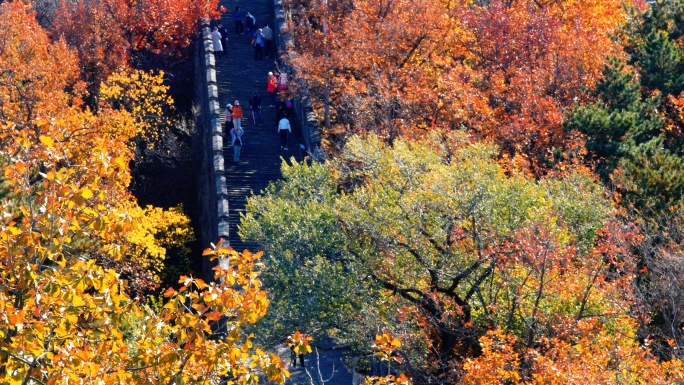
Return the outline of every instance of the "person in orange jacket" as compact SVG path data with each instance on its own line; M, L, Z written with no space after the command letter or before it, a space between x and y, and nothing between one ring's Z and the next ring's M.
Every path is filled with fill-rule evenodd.
M243 117L243 111L241 106L240 105L238 100L235 100L232 111L233 126L236 127L241 130L242 129L241 125L241 121Z

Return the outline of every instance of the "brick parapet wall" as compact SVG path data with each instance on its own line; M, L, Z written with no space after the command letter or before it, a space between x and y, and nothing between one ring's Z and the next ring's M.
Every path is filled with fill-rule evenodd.
M224 134L220 116L222 112L218 96L218 88L215 61L211 34L208 26L203 26L201 32L202 37L197 44L195 70L196 68L195 85L195 125L196 129L195 146L197 178L197 191L200 210L200 229L199 239L203 248L220 239L228 239L229 234L228 219L228 204L223 147ZM212 277L212 264L207 260L203 260L202 269L202 275L206 280Z

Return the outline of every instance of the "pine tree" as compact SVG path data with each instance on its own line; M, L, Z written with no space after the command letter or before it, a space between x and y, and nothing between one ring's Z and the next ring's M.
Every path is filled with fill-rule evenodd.
M684 33L684 1L680 0L670 1L663 0L636 17L630 18L624 29L623 42L626 51L629 55L629 63L639 69L642 85L652 91L659 90L665 94L679 95L684 89L684 50L678 41Z
M644 98L640 91L641 86L633 71L626 70L624 62L613 57L603 70L603 76L597 84L593 94L596 99L595 103L576 107L569 114L565 124L566 129L581 131L586 137L587 159L595 165L595 169L604 182L609 182L611 176L620 163L620 159L624 158L634 146L647 141L659 132L663 126L663 118L656 113L659 101L659 97Z

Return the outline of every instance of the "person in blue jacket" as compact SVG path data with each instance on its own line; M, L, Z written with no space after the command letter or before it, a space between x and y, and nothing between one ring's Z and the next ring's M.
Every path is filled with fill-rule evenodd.
M231 134L231 145L233 148L233 162L239 162L240 158L241 148L243 144L242 139L244 132L240 127L233 127L230 132Z
M263 60L263 51L265 38L262 29L258 29L253 35L254 39L255 59L255 61L259 61Z

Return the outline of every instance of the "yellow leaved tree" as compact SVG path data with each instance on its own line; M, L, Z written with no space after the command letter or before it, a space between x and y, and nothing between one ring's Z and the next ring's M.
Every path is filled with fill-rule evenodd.
M389 332L386 331L381 334L376 335L373 347L376 351L375 356L378 356L382 362L387 362L388 368L388 373L383 376L370 376L365 379L364 385L412 385L411 381L406 376L404 373L397 375L391 374L391 361L400 362L403 360L395 351L401 347L401 341Z
M188 253L186 244L195 239L188 217L184 215L182 207L174 207L167 210L149 205L144 208L140 207L135 204L131 204L124 209L134 220L135 226L127 235L127 240L130 244L129 255L132 262L154 275L155 280L159 282L159 276L165 268L164 261L170 248L182 248Z
M213 383L254 384L262 377L281 384L288 374L279 358L254 348L249 337L240 333L242 326L262 317L268 304L259 283L259 254L238 253L219 244L206 255L229 261L227 269L216 268L215 282L209 283L183 276L180 291L167 291L166 305L157 312L131 298L118 272L100 265L101 260L115 261L136 258L135 231L155 227L140 221L143 216L132 212L136 202L128 190L132 153L128 142L141 128L128 112L116 107L94 112L84 108L78 99L77 66L73 55L61 42L49 42L29 7L20 1L0 3L0 146L0 384L174 384Z

